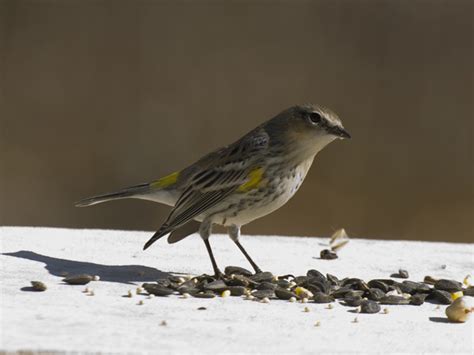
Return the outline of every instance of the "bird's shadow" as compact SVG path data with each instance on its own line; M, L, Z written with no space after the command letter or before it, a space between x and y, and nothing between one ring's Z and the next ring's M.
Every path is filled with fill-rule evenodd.
M155 268L139 265L105 265L88 262L77 261L57 258L39 254L31 251L26 251L25 250L9 253L3 253L2 255L21 258L40 262L44 264L49 273L55 276L62 277L75 274L83 274L98 275L101 281L106 281L119 283L132 284L138 282L144 282L155 281L172 275L167 272L161 271Z

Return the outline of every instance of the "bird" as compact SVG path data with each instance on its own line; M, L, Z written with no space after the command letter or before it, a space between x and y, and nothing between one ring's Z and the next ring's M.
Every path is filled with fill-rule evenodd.
M263 271L252 259L240 242L241 227L278 209L288 202L295 194L303 182L318 152L334 140L351 138L336 113L322 106L311 104L304 104L290 107L255 128L233 143L211 152L184 169L172 173L154 181L125 188L118 191L84 199L76 203L79 208L109 201L130 198L148 200L167 205L172 207L171 212L158 230L144 245L144 250L166 235L169 243L175 243L194 233L198 232L204 242L216 279L224 276L217 264L209 240L213 225L220 225L226 227L229 236L246 258L257 274Z

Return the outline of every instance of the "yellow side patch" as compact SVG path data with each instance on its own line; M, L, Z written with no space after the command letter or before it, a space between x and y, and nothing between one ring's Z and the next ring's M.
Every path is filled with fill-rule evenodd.
M262 183L264 173L264 169L262 168L255 168L249 173L248 177L248 181L240 186L237 190L237 191L242 192L246 192L256 188L260 187Z
M459 298L464 296L463 291L456 291L458 292L451 293L451 297L453 301Z
M176 183L177 180L180 173L181 172L175 172L151 183L150 186L154 188L165 188L170 186Z

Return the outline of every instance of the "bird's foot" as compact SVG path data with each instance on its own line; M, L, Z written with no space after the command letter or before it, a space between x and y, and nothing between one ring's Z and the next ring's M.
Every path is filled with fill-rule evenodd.
M225 274L223 273L218 269L216 270L215 271L214 278L217 280L225 280Z

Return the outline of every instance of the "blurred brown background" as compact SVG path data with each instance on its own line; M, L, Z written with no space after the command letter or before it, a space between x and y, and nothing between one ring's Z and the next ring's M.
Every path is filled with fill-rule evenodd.
M184 167L211 150L231 142L267 118L296 103L313 102L325 105L337 112L354 139L331 144L319 156L299 194L282 209L245 227L244 234L327 235L342 226L352 235L379 238L472 241L474 209L473 120L473 1L178 1L39 1L0 0L0 224L5 225L30 225L140 229L156 229L170 210L166 207L138 200L120 201L84 209L73 208L74 200L150 180Z

